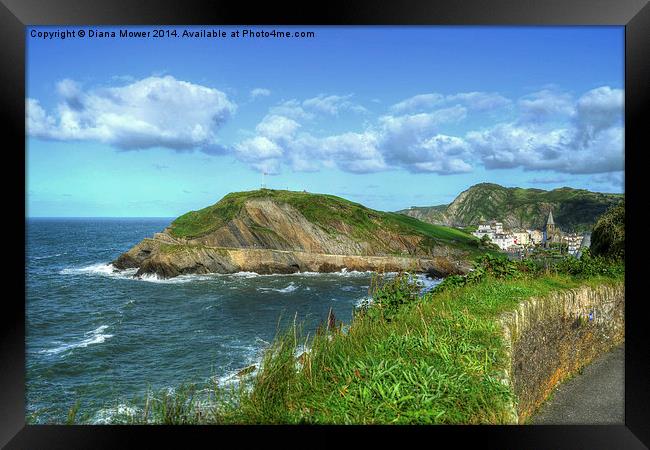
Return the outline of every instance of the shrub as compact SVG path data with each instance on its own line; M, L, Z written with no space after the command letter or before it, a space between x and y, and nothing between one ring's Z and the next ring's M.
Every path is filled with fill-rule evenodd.
M559 261L555 267L557 272L583 278L595 276L604 276L615 277L624 274L624 265L622 261L601 256L592 256L590 249L585 249L579 259L571 256L566 257Z
M468 284L478 283L488 276L498 279L509 279L521 276L520 263L510 260L504 255L496 255L486 254L476 258L473 263L473 270L464 276L458 275L447 276L432 292L440 292Z
M591 250L593 255L617 259L624 259L625 235L625 204L624 200L622 202L610 209L599 218L593 230L591 238Z
M418 299L422 288L421 284L413 277L408 273L401 273L392 279L387 279L382 276L373 276L370 290L374 303L381 312L381 316L388 321L392 320L399 309L403 305L414 301Z

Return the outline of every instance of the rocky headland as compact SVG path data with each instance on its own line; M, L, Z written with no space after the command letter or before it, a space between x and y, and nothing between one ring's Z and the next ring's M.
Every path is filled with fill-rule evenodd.
M245 271L263 274L306 272L331 272L345 270L390 272L408 270L440 276L467 272L471 267L470 260L479 251L478 242L473 236L452 228L428 224L404 215L376 211L335 196L300 192L262 189L255 191L231 193L212 206L185 214L174 220L168 228L145 239L117 258L112 264L118 269L138 268L136 275L155 274L163 279L185 274L230 273Z

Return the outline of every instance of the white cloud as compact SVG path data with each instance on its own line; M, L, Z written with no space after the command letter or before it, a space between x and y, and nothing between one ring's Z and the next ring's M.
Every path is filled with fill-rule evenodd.
M599 173L622 170L624 165L623 128L613 127L599 133L582 146L575 145L576 129L568 128L550 129L526 126L509 123L500 125L485 131L467 133L467 140L487 169L508 168L520 167L529 170L553 170L558 172L575 174L586 173Z
M47 113L36 99L27 99L27 132L32 136L43 139L62 140L93 140L109 144L124 150L144 149L155 147L163 147L179 150L187 150L197 148L209 148L218 142L216 132L235 110L237 106L228 99L226 94L216 89L177 80L171 76L146 78L123 86L85 91L73 80L63 80L56 87L61 100L53 112Z
M466 154L466 146L461 138L439 134L442 125L461 121L467 116L467 108L457 105L452 107L441 109L428 113L397 116L383 116L379 118L380 147L387 162L393 166L403 167L412 172L433 172L444 174L466 172L472 170L470 164L466 162L469 158Z
M274 114L264 116L264 119L255 127L258 134L275 140L286 139L291 137L301 125L294 120L286 117Z
M428 113L423 113L397 116L389 115L383 116L379 118L379 124L386 134L394 137L398 136L402 138L411 137L419 137L424 136L433 131L439 126L444 123L457 122L463 120L467 114L466 108L457 105L449 108L441 109Z
M235 146L235 151L238 158L244 161L251 162L256 162L260 160L279 158L283 155L283 149L277 144L266 137L262 136L257 136L251 139L247 139Z
M511 101L505 97L497 93L479 92L467 92L447 96L446 99L447 103L459 103L472 110L482 111L495 109L507 106L511 104Z
M258 155L259 159L273 159L278 163L283 162L296 171L312 171L336 167L344 171L356 173L366 173L386 170L397 167L403 167L413 172L461 173L471 170L471 166L464 161L467 145L458 137L431 134L442 124L463 120L466 114L465 107L456 106L427 113L397 116L383 116L379 118L377 126L362 132L348 132L319 138L308 132L297 133L300 124L295 120L276 114L267 115L256 127L256 140L248 139L237 146L239 155ZM240 157L241 160L251 164L255 159ZM274 154L269 154L272 147Z
M271 91L269 89L263 88L256 88L250 91L250 98L254 100L260 97L266 97L271 95Z
M308 120L313 119L315 115L306 111L298 100L292 99L293 100L284 101L277 105L270 108L269 113L272 114L284 116L292 119L299 120Z
M217 135L220 126L237 108L224 93L216 89L177 80L170 76L148 78L119 87L88 90L71 80L63 80L57 85L58 105L48 112L37 99L26 99L26 125L30 136L46 139L101 141L121 149L164 147L180 150L199 149L206 153L217 155L230 154L256 170L279 174L284 165L295 171L316 171L327 167L355 173L367 173L401 168L414 173L454 174L468 172L480 164L487 169L520 168L533 171L552 171L564 174L605 174L622 172L624 163L623 91L606 86L596 88L576 97L554 87L531 93L513 102L497 93L481 92L464 92L448 95L432 93L414 96L392 106L387 113L374 119L366 116L361 129L340 128L341 121L337 121L337 132L327 134L328 121L334 121L344 112L366 112L365 108L352 101L352 95L319 95L305 100L291 99L273 106L246 138L232 146L221 145ZM509 106L506 116L490 115L483 127L459 133L458 129L467 129L466 118L482 111L501 111L504 106ZM265 96L263 87L251 91L251 97Z
M482 111L490 110L503 107L508 105L512 102L498 93L480 92L464 92L446 96L438 93L430 93L417 95L406 99L392 106L391 111L398 113L408 113L418 111L423 111L456 104L463 106L471 110Z
M624 171L615 171L617 172L612 172L596 175L591 178L594 183L611 187L614 190L620 192L624 192L625 176Z
M575 110L574 100L570 94L549 90L547 89L530 94L520 98L518 102L521 113L520 121L533 121L537 122L552 119L563 119L574 114Z
M341 112L350 111L357 113L363 113L368 112L366 108L358 104L351 101L352 95L330 95L320 94L318 96L301 101L294 99L284 101L270 109L269 113L288 117L297 120L310 120L315 119L318 115L325 116L338 116Z
M336 116L342 111L349 110L355 112L367 112L366 108L351 101L352 95L345 95L345 96L331 95L327 96L323 94L316 97L308 99L302 102L302 106L307 109L318 113Z
M373 132L357 133L350 132L316 140L317 144L318 154L320 158L338 166L341 170L358 173L374 172L387 169L388 168L378 147L378 138Z
M576 124L578 131L576 138L577 143L587 146L589 141L594 139L598 133L611 127L618 126L623 127L624 99L624 92L620 89L613 89L607 86L603 86L589 91L579 98L576 105Z
M429 109L439 105L444 101L444 96L437 93L432 93L428 94L422 94L411 97L400 102L392 106L392 110L398 113L410 112L425 109Z

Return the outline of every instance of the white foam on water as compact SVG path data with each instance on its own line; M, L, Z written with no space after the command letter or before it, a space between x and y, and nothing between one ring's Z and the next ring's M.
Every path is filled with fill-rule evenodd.
M375 272L371 271L358 271L354 270L350 271L344 268L340 271L334 272L312 272L308 271L302 272L296 272L291 274L287 274L287 276L308 276L321 277L328 276L351 277L364 277L372 275Z
M137 271L135 268L131 269L119 270L109 263L97 263L88 266L72 268L67 268L60 271L59 273L63 275L85 275L106 276L114 278L121 278L128 279L133 277Z
M431 278L423 274L419 274L417 275L417 279L422 285L422 292L427 292L433 289L434 288L443 281L442 279L438 278Z
M166 284L179 284L188 283L196 281L204 281L214 279L214 275L210 274L209 275L203 274L191 274L181 275L171 278L162 278L155 274L144 274L134 279L147 282Z
M315 277L333 275L333 276L352 277L369 276L375 272L369 271L358 271L354 270L350 271L344 268L340 271L336 272L319 272L305 271L286 274L257 274L259 273L245 271L228 274L217 274L215 275L245 278L268 277L290 277L313 276Z
M62 254L58 253L60 254L49 255L39 256L35 256L32 258L36 260L47 259L61 256Z
M211 378L221 386L234 385L239 384L241 377L237 375L244 369L253 365L256 367L245 377L251 377L256 375L262 366L262 362L265 349L269 347L271 343L259 337L256 337L253 345L247 344L239 345L235 344L229 346L232 348L240 349L244 350L244 354L243 363L241 367L235 370L229 372L221 376Z
M296 286L294 282L289 282L291 283L287 286L283 288L275 288L261 287L256 289L259 291L274 291L280 293L289 293L293 292L299 288L299 286Z
M223 274L226 275L235 277L248 278L253 278L263 276L254 272L253 272L241 271L243 272L238 272L230 274Z
M100 344L114 336L111 334L105 334L104 331L109 327L106 325L102 325L94 330L84 333L85 338L78 342L60 345L60 346L50 349L41 350L40 353L51 354L58 354L72 349L89 347L89 345Z
M110 424L114 423L114 418L118 417L127 418L135 417L138 412L138 408L124 404L120 404L113 408L103 408L96 412L91 421L92 425L103 425Z
M58 273L65 275L80 275L103 276L120 279L126 279L156 283L169 284L179 284L223 278L241 278L245 279L261 277L274 277L278 278L285 277L324 277L329 276L352 277L364 277L372 275L373 271L350 271L345 268L338 272L329 272L325 273L317 272L297 272L290 274L260 274L253 272L244 271L227 274L189 274L181 275L171 278L164 278L160 277L156 274L145 274L135 277L137 272L137 268L126 269L122 270L118 269L111 264L102 262L81 267L71 267L63 269ZM276 291L283 293L291 292L298 288L292 284ZM236 287L230 287L230 289L236 289ZM268 288L270 290L276 290L272 288ZM267 288L259 288L263 290Z
M373 303L374 301L372 297L368 296L360 299L355 302L355 307L362 307L367 306Z

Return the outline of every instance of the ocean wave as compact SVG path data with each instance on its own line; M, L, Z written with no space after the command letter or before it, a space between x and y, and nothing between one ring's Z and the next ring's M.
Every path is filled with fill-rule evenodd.
M302 272L298 272L291 274L286 275L289 276L316 276L314 277L323 276L328 276L351 277L365 277L370 276L375 272L371 271L358 271L354 270L350 271L344 268L340 271L334 272L312 272L308 271Z
M253 278L258 277L263 275L254 272L243 271L229 274L223 274L223 275L235 277L248 278Z
M217 382L220 386L235 385L239 384L241 378L240 373L243 369L253 366L256 367L245 376L255 376L261 368L265 349L269 347L271 343L259 337L255 337L254 343L250 344L246 343L241 343L241 341L236 341L227 346L231 349L243 350L243 358L241 358L241 367L230 371L222 375L211 377L212 381Z
M131 269L119 270L109 263L97 263L88 266L68 268L62 269L59 273L63 275L93 275L106 276L116 278L133 278L133 276L137 271L137 269Z
M171 278L163 278L155 274L145 274L135 277L137 270L136 268L120 270L116 268L110 263L98 263L80 267L73 267L62 269L59 273L63 275L80 275L103 276L121 279L126 279L165 284L178 284L227 278L241 278L245 279L261 277L272 277L276 278L293 277L325 277L329 276L348 277L369 277L375 272L369 271L360 271L343 269L337 272L297 272L290 274L259 274L254 272L244 271L227 274L212 273L208 274L189 274L181 275ZM287 287L281 289L269 288L258 288L262 290L271 290L283 293L293 292L297 288L292 281ZM417 277L428 287L437 285L441 280L427 278L423 275ZM389 272L385 276L393 276L397 273Z
M355 302L355 307L359 308L361 307L365 307L373 303L374 301L372 297L368 296L361 298Z
M275 277L279 278L288 277L318 277L329 276L352 277L363 277L372 275L374 271L364 271L348 270L344 268L340 271L334 272L322 272L304 271L285 274L273 273L275 274L259 274L255 272L244 271L227 274L213 274L219 276L247 278L268 277ZM392 273L387 273L387 275L394 274Z
M31 257L36 260L47 259L62 256L61 252L57 254L52 255L36 256Z
M291 283L287 286L283 288L275 288L261 287L256 289L259 291L274 291L280 293L289 293L293 292L299 288L300 287L296 286L294 282L289 282Z
M148 282L166 284L180 284L193 282L198 281L204 281L214 279L216 274L191 274L179 275L175 277L171 278L164 278L160 277L156 274L144 274L140 276L133 279Z
M112 408L105 408L101 409L95 413L91 421L92 424L97 425L106 425L115 423L115 419L125 419L129 419L135 417L139 410L138 408L124 404L120 404Z
M91 331L84 333L85 338L78 342L60 345L60 346L50 349L41 350L40 353L51 354L57 354L77 348L84 348L90 345L99 344L104 342L112 337L112 334L105 334L104 332L108 327L108 325L101 325L101 326Z
M422 292L427 292L431 290L436 287L436 286L442 282L442 279L438 278L430 278L426 275L422 274L418 274L417 277L417 281L421 283L422 287Z

